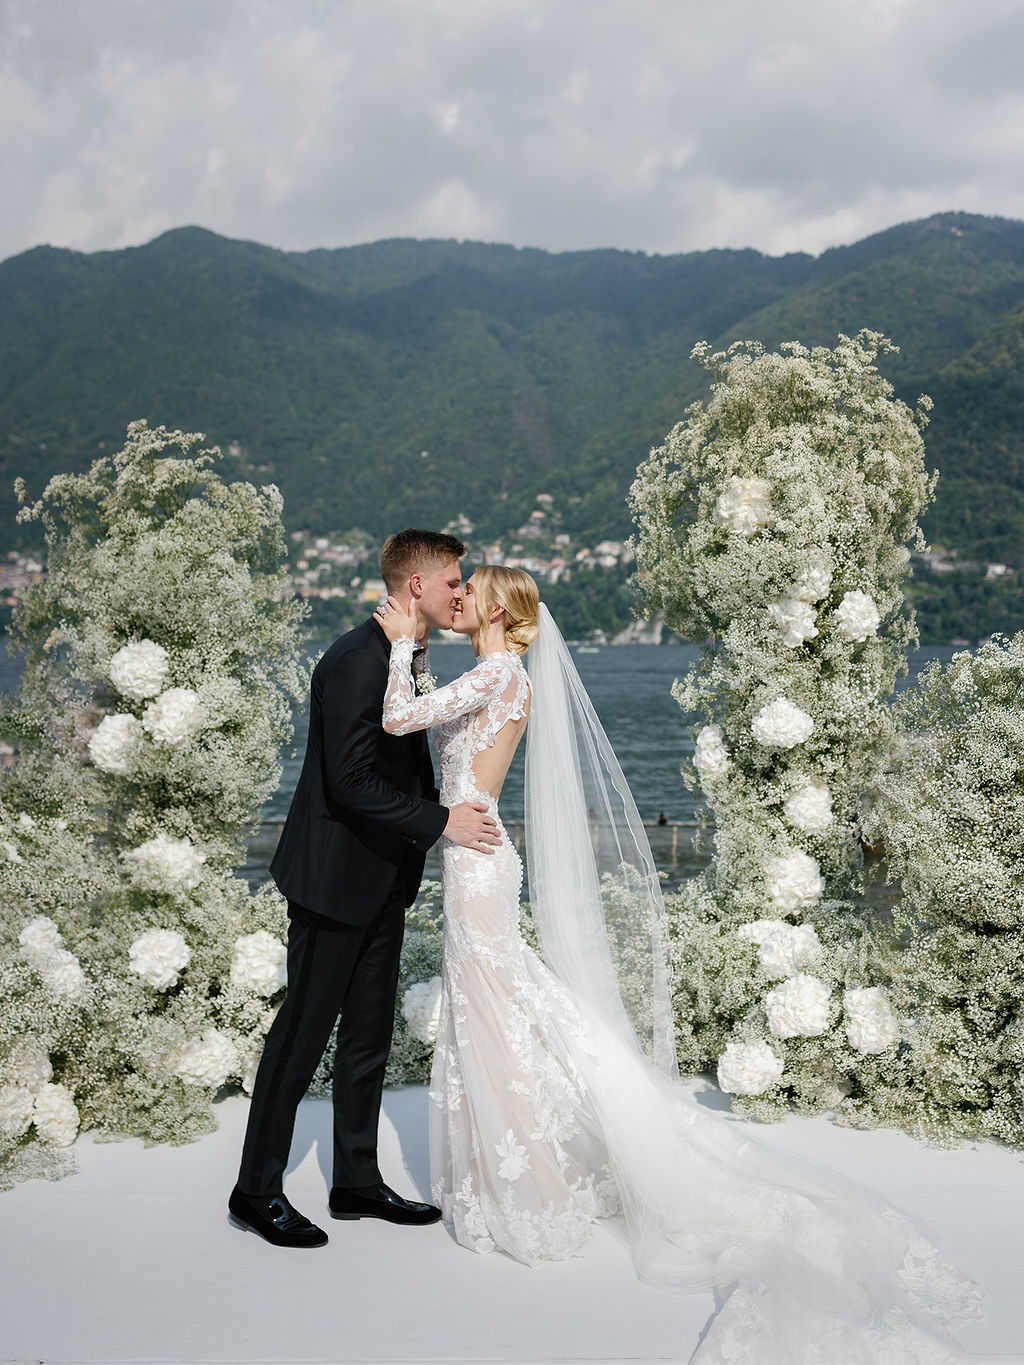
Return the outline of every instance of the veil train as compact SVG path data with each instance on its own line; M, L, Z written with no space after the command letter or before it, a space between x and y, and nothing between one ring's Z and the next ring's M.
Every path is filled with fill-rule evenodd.
M530 905L545 960L583 1009L598 1044L585 1076L622 1203L625 1227L637 1273L644 1281L678 1291L714 1290L719 1307L692 1359L695 1365L936 1365L968 1359L947 1333L952 1324L979 1314L981 1292L949 1265L922 1231L872 1192L815 1163L790 1157L751 1135L747 1126L696 1105L677 1080L665 909L659 880L642 822L617 760L550 612L541 604L539 634L526 659L533 689L525 768L525 811Z

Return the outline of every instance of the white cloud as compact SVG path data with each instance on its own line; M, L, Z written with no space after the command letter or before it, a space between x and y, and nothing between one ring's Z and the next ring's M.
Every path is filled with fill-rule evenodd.
M1024 106L1016 59L1024 44L1024 8L1010 0L969 7L956 0L861 0L857 5L804 0L722 0L714 6L665 0L180 0L168 5L143 0L10 0L0 19L0 153L7 212L0 227L0 256L43 242L93 249L136 243L184 222L293 249L346 244L387 236L467 236L561 249L606 245L660 251L747 244L769 251L822 249L905 219L951 208L1024 217Z

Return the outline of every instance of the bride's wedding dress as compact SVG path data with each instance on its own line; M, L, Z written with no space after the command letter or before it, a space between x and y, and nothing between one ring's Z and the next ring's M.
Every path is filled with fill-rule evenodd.
M655 1284L684 1291L715 1289L719 1309L691 1360L704 1365L938 1365L963 1358L943 1327L977 1312L978 1294L903 1217L860 1187L751 1139L748 1126L700 1108L675 1079L660 890L633 801L556 628L543 607L541 637L531 650L530 676L515 653L491 653L451 684L416 697L410 673L413 640L394 642L383 724L395 734L432 727L441 765L441 802L485 801L497 822L502 844L490 855L442 841L444 956L440 1018L430 1089L432 1193L457 1241L479 1253L500 1249L528 1265L577 1254L597 1219L621 1214L639 1275ZM519 929L522 863L500 820L496 799L476 781L472 760L529 709L526 792L531 907L548 965L528 946ZM603 879L594 841L610 853Z

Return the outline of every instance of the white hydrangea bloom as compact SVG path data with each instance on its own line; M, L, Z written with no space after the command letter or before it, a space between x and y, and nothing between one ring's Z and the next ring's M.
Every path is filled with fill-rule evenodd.
M723 733L720 725L712 724L703 726L696 738L695 765L702 783L706 783L724 775L729 765L728 751L723 741Z
M230 985L236 989L266 997L275 994L286 982L286 966L287 951L283 942L265 929L236 939L230 972Z
M129 949L129 969L140 977L148 985L158 990L167 990L176 985L181 971L187 966L191 958L191 951L182 935L174 930L155 928L144 932L133 941Z
M430 1046L435 1043L438 1031L441 999L441 976L433 976L429 980L413 984L403 993L401 1011L408 1024L410 1034L419 1041Z
M765 996L764 1006L770 1030L777 1038L814 1037L824 1032L828 1024L830 988L817 977L802 973L789 978Z
M795 850L770 860L765 870L766 890L770 899L781 914L792 914L818 902L824 893L825 885L817 860L802 851Z
M785 697L781 697L770 703L766 703L759 711L752 724L752 731L756 740L764 746L788 749L806 741L814 731L815 723L809 715Z
M89 754L95 766L102 771L115 776L128 776L134 770L142 740L142 726L135 716L128 714L116 714L104 717L90 739L88 745Z
M188 838L176 839L162 833L123 855L132 868L133 877L138 884L149 890L175 893L194 889L200 883L205 856Z
M791 590L791 596L809 603L815 603L826 597L831 590L832 571L823 555L817 555L799 577Z
M726 487L715 503L714 520L739 535L749 536L760 526L766 524L771 518L770 487L765 480L758 478L742 478L733 474Z
M900 1032L899 1022L886 992L881 986L847 990L844 995L844 1009L846 1017L846 1034L851 1046L858 1052L869 1054L879 1054L898 1040Z
M0 1085L0 1134L7 1138L17 1138L23 1135L32 1123L34 1107L34 1098L32 1090L23 1085L15 1084Z
M784 921L777 919L770 919L764 918L741 925L737 931L738 936L760 945L766 941L773 933L777 932Z
M67 1147L73 1143L78 1132L80 1117L71 1092L67 1087L61 1084L46 1084L35 1097L33 1120L39 1139L50 1146Z
M87 982L83 969L74 954L61 947L39 967L44 986L56 994L69 999L80 999L86 992Z
M816 615L812 606L807 602L795 597L789 597L769 604L767 609L770 617L782 632L783 643L792 648L797 647L809 639L815 638L819 634L816 622Z
M822 945L814 927L810 925L792 925L785 921L765 919L741 926L738 932L741 937L750 939L758 944L760 965L772 979L781 980L804 970L819 966L823 957Z
M111 681L120 693L137 702L159 695L169 675L169 661L167 650L147 638L139 642L126 645L116 652L111 659L108 670Z
M222 1086L233 1075L237 1075L240 1069L240 1060L236 1046L228 1036L215 1028L208 1028L201 1039L194 1039L181 1049L174 1061L173 1072L187 1084L215 1088Z
M142 725L151 736L155 744L167 747L180 747L202 730L206 722L206 715L198 693L191 688L175 687L164 692L147 706L143 714Z
M62 949L63 941L56 923L48 917L40 915L36 917L23 927L18 937L22 957L31 965L37 969L41 969L49 959Z
M759 1041L752 1043L735 1042L728 1044L718 1063L717 1073L719 1088L726 1093L741 1095L753 1095L762 1094L781 1079L784 1071L784 1061L775 1053L767 1042Z
M833 823L833 815L830 792L826 786L812 782L806 782L791 792L784 802L784 809L786 817L793 826L807 833L823 833Z
M849 591L844 596L835 614L837 629L841 635L853 642L862 642L876 634L881 618L873 599L866 593L859 591Z

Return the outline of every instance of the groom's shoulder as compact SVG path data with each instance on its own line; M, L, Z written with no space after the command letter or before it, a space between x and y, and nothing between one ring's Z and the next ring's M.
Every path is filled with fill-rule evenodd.
M334 640L325 652L317 665L317 671L323 673L350 666L356 661L355 656L364 655L360 662L377 664L386 670L388 651L372 621L368 619Z

